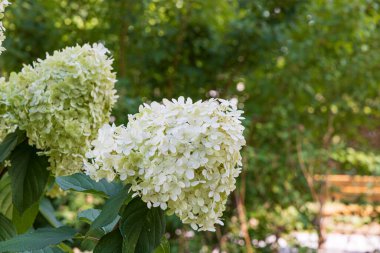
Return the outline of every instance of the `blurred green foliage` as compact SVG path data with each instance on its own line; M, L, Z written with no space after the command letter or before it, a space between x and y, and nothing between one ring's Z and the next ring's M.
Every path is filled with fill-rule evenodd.
M136 112L140 103L185 95L199 100L214 97L233 99L245 113L245 119L247 146L244 150L245 168L237 190L240 195L244 195L251 237L256 240L263 240L269 235L287 233L291 231L312 228L315 216L306 206L312 199L305 177L305 168L309 174L341 173L379 175L379 148L380 84L379 1L373 0L332 1L328 0L256 0L138 0L15 0L6 12L5 24L7 38L4 45L7 49L0 58L0 68L4 76L39 58L43 58L45 53L68 46L88 42L103 42L112 51L119 80L117 85L120 97L114 113L117 123L127 124L127 114ZM187 253L185 245L190 243L190 252L209 252L218 247L231 252L244 252L244 247L227 246L229 243L243 245L235 205L237 195L233 195L225 219L227 224L215 234L198 234L195 239L186 239L185 230L174 220L170 228L174 250Z

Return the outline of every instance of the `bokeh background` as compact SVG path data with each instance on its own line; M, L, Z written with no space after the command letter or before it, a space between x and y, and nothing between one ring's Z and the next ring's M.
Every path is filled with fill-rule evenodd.
M217 228L216 233L194 232L174 217L169 217L168 234L173 252L272 252L296 249L300 252L311 252L317 248L326 247L329 235L343 235L360 234L367 238L380 238L380 188L380 120L380 1L368 0L139 0L14 0L6 12L4 22L6 29L5 51L0 58L0 70L3 77L40 58L44 58L46 53L75 44L102 42L112 53L118 78L117 86L119 98L112 117L119 124L127 124L127 114L136 112L141 103L183 96L195 99L225 98L234 100L240 109L244 110L247 146L243 149L244 167L235 192L230 198L224 218L225 226ZM101 204L102 200L89 195L71 194L54 198L56 213L63 222L73 223L78 210ZM81 250L90 249L88 245L77 245ZM74 223L79 228L86 225Z

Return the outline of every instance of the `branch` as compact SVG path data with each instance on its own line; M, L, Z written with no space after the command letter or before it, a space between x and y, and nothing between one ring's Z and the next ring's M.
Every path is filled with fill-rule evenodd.
M314 188L314 182L312 176L311 177L306 167L305 161L303 160L302 153L302 147L299 139L297 137L297 143L296 145L298 162L302 172L307 182L308 186L313 198L316 200L314 201L319 201L319 198L317 193Z
M241 226L241 231L243 234L246 246L246 252L248 253L252 253L254 252L253 249L251 242L251 238L250 238L248 230L248 226L246 218L246 214L244 206L244 204L242 201L241 197L239 196L238 195L237 191L235 191L235 196L237 207L238 215Z

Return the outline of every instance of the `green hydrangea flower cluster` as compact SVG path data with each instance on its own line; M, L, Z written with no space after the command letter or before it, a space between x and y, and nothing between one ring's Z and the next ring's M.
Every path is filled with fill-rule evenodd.
M113 60L107 56L108 51L102 44L69 47L60 51L56 51L51 55L47 55L46 60L39 60L31 66L25 66L20 73L12 73L6 86L5 84L7 108L6 110L9 118L16 122L20 130L25 130L30 144L35 146L49 156L50 167L56 175L68 175L81 170L85 151L90 147L91 140L96 138L98 129L105 123L109 121L110 112L116 100L114 85L116 81L111 65Z
M2 22L0 22L0 54L5 50L2 46L2 42L4 41L5 37L4 33L5 29L3 26ZM4 14L5 7L9 5L10 3L6 0L0 0L0 19L2 19L4 15L3 12Z
M14 131L17 127L16 121L8 111L8 106L7 97L5 92L7 84L4 78L0 78L0 123L1 121L0 128L0 143L9 133L14 132Z
M9 133L14 131L16 127L15 126L13 121L12 123L11 115L7 113L7 106L6 97L4 92L6 85L5 79L4 78L0 78L0 123L1 121L0 128L0 141ZM3 26L2 22L0 21L0 54L5 50L2 46L2 42L4 41L5 37L4 33L5 29ZM7 7L10 3L6 0L0 0L0 20L4 17L4 12L6 5Z

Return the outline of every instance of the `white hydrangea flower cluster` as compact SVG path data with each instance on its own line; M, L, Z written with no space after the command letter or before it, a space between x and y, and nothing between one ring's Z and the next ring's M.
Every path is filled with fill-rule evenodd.
M107 55L108 51L102 44L86 45L80 46L68 47L60 51L56 51L51 55L47 55L46 60L39 60L31 66L25 66L20 73L12 73L8 82L4 85L6 106L6 113L3 112L2 117L7 117L22 130L25 130L30 144L35 146L49 156L50 167L56 175L66 175L81 171L86 150L90 148L91 140L95 139L99 128L104 124L109 122L110 112L116 100L116 91L114 87L116 75L112 71L112 59Z
M0 21L0 54L5 50L2 46L2 42L5 40L5 34L4 36L5 28L3 26L2 22ZM0 0L0 20L3 18L4 14L5 7L9 5L10 3L6 0Z
M126 127L122 126L106 125L99 130L98 139L93 142L93 149L86 154L89 160L85 162L85 172L97 181L104 177L110 181L117 177L131 185L131 189L146 202L148 207L159 207L171 214L176 214L184 223L191 224L192 229L214 231L215 223L222 224L221 218L228 196L235 188L236 178L240 173L242 165L240 151L245 142L243 135L244 128L241 123L241 118L242 111L238 110L234 104L228 101L212 99L204 102L200 101L194 103L189 99L181 97L177 100L164 100L162 104L154 102L149 105L145 104L139 108L139 113L129 116L129 122Z

